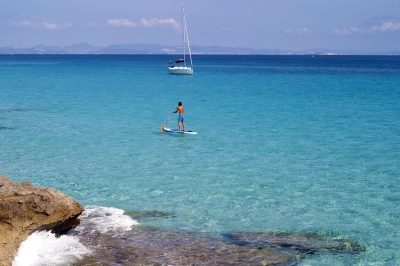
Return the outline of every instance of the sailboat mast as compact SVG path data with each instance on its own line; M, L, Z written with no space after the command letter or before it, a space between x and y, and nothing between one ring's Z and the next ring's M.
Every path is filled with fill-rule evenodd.
M186 65L186 61L185 57L186 49L186 42L187 40L187 44L190 58L190 63L191 67L193 67L191 54L189 40L187 28L186 21L186 19L184 11L184 4L182 7L183 20L184 26L184 51L185 67Z
M185 30L186 28L186 24L184 10L184 5L182 5L182 14L183 30L183 47L184 65L186 68L186 34Z

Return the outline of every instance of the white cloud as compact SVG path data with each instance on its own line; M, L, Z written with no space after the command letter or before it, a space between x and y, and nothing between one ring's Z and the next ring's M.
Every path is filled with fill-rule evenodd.
M40 27L40 25L36 23L34 23L27 21L21 21L23 22L15 23L11 23L12 26L16 26L29 27Z
M167 26L171 26L175 29L181 29L181 24L177 22L172 18L164 19L159 19L153 18L148 20L144 18L143 18L138 22L132 22L126 19L116 19L108 20L107 24L111 26L122 27L141 27L139 26L151 28L149 27Z
M43 22L42 24L43 28L50 30L58 30L67 28L72 27L72 24L71 23L59 24L55 23L51 23Z
M304 27L300 29L300 33L311 34L313 34L313 30L309 29L305 27Z
M67 28L72 27L72 24L70 23L61 24L44 22L40 24L27 21L23 21L18 23L14 23L10 24L13 26L30 27L35 27L42 28L50 30L58 30Z
M286 34L293 34L294 33L291 29L287 29L283 32Z
M303 28L297 28L293 30L291 29L287 29L283 32L286 34L305 34L310 35L314 33L313 30L309 29L305 27L301 27Z
M137 24L126 19L114 19L112 20L108 20L108 25L119 27L119 26L128 27L137 27Z
M372 26L369 30L361 30L355 27L348 28L338 29L337 28L333 30L333 33L340 35L347 35L359 33L370 33L379 32L396 31L400 30L400 23L386 22L380 24Z
M140 22L144 27L148 27L165 26L171 26L175 29L181 29L181 24L176 21L172 18L164 19L157 19L153 18L149 20L147 20L144 18L142 18Z
M44 28L52 30L54 30L58 29L58 25L55 23L51 23L43 22L43 24L42 24Z
M355 27L351 27L350 29L345 28L341 29L335 29L334 28L333 33L340 35L348 35L356 33L361 33L365 32Z
M386 23L382 23L379 25L374 25L370 30L371 32L375 32L377 31L381 32L390 31L395 31L400 30L400 23L384 22Z

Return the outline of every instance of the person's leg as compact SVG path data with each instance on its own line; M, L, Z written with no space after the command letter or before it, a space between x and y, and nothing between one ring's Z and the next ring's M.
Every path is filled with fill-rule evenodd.
M184 122L184 116L182 115L180 120L182 125L182 131L186 131L186 126Z
M178 123L179 131L183 131L184 129L184 117L181 115L179 115L178 119Z

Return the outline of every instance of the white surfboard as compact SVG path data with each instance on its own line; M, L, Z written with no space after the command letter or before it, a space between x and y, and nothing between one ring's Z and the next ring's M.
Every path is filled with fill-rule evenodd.
M190 130L186 131L179 131L178 129L174 129L166 127L165 127L162 129L166 132L176 133L185 134L196 134L198 133Z

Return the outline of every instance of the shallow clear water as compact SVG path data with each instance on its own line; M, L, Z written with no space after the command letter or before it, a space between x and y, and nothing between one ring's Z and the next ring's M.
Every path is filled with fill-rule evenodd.
M264 232L319 232L354 240L367 247L367 251L355 256L319 256L302 261L303 265L338 264L399 264L398 247L400 243L400 57L368 56L194 56L194 76L176 76L168 74L166 67L170 57L163 55L90 56L54 55L2 55L0 59L0 148L0 172L17 182L29 180L36 185L56 188L78 200L83 205L109 206L129 211L151 210L173 214L169 219L147 218L139 222L160 228L205 232L216 234L233 231ZM159 130L179 101L184 103L187 129L198 131L198 135L167 134ZM178 115L174 115L167 125L176 127Z

